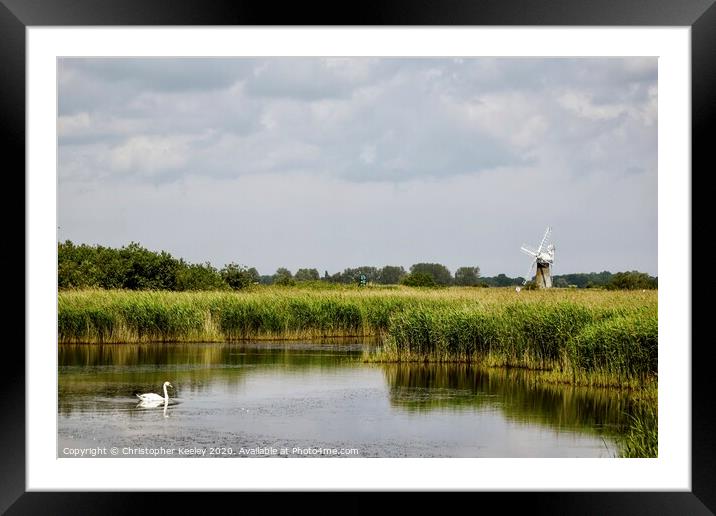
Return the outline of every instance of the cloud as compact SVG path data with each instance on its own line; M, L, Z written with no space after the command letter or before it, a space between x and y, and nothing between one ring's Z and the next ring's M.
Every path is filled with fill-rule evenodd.
M131 172L151 175L171 170L177 170L188 162L188 145L195 142L192 139L180 136L166 137L158 137L136 136L112 148L109 154L109 162L112 170L122 173Z
M407 267L422 260L445 263L452 271L463 265L479 265L484 274L524 274L529 264L518 247L539 240L548 222L553 226L557 250L556 273L636 268L655 272L656 219L652 204L655 193L645 175L628 175L615 184L598 175L574 185L567 170L515 169L455 177L448 180L414 180L397 184L382 182L349 182L321 178L311 174L297 174L290 180L275 174L244 176L222 181L219 188L212 178L197 176L151 188L135 183L124 183L116 188L79 191L77 184L60 185L61 197L75 199L61 210L59 225L79 241L120 245L133 240L197 261L209 260L218 265L234 261L255 266L263 273L272 273L279 267L313 267L334 272L350 266L395 264Z
M254 67L253 71L246 79L246 90L249 95L260 97L274 97L301 100L314 100L332 98L348 98L355 89L380 79L379 75L374 73L374 68L381 68L381 60L361 59L363 60L328 58L295 58L293 59L284 59L264 60Z
M65 75L60 79L65 79L69 75L77 80L88 80L93 83L120 84L135 88L156 91L181 91L216 90L230 86L238 79L249 74L254 66L252 60L217 58L144 58L60 58L60 72Z
M599 235L607 249L617 249L612 257L593 251L561 251L574 265L567 269L640 268L656 273L657 58L201 58L184 59L62 58L58 67L58 143L59 209L69 238L135 240L131 233L198 261L244 260L260 268L292 262L335 270L362 262L412 264L419 256L461 265L476 263L485 271L523 274L517 258L504 259L511 249L550 223L561 237L587 246L582 234ZM181 235L165 225L171 213L194 231ZM233 239L211 244L224 230L253 245L245 246ZM106 209L106 216L83 221L83 213ZM254 220L256 231L223 226L234 219L240 228ZM132 208L132 214L107 204L112 199ZM602 230L605 220L620 228L616 235ZM364 232L371 236L356 240L355 232ZM299 251L301 234L309 246ZM192 212L196 223L183 219ZM427 240L420 234L441 235Z

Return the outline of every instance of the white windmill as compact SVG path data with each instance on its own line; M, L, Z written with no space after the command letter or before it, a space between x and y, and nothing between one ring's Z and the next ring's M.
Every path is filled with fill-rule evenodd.
M526 284L532 277L536 267L535 282L537 288L552 288L552 280L551 269L554 262L554 257L555 247L552 243L548 243L552 228L548 226L537 250L534 250L525 245L520 248L524 253L532 257L532 262L526 278L522 284Z

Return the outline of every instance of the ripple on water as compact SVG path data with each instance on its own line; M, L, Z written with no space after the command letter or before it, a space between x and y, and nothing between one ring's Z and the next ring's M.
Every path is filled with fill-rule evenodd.
M90 442L108 446L204 446L312 448L355 448L362 457L565 457L605 456L605 442L611 445L628 411L628 400L600 391L540 385L525 378L523 373L479 369L463 365L387 364L364 364L359 360L361 345L274 342L255 345L245 344L138 345L119 350L111 346L85 346L81 350L60 348L58 433L61 442ZM139 407L136 392L154 392L168 379L175 386L177 398L171 398L165 413L163 402L156 407Z

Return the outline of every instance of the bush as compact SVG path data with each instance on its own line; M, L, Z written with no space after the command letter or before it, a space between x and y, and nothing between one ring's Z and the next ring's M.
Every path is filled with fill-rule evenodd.
M476 286L480 284L479 275L480 275L480 271L479 267L461 267L456 270L455 275L455 279L454 281L456 285L467 286Z
M447 267L438 263L418 263L411 266L410 271L411 274L426 274L430 276L435 284L447 286L451 284L453 280L452 275Z
M406 274L405 269L401 266L392 266L386 265L379 271L378 275L377 282L383 284L390 284L395 285L399 284Z
M404 277L401 283L404 285L414 287L435 287L436 283L432 276L429 274L421 272L414 272L416 273L411 273Z
M259 281L259 276L255 269L248 269L247 267L233 263L230 263L223 268L220 272L221 277L228 286L235 290L245 289L254 283Z
M182 263L184 266L177 271L177 290L184 291L222 290L227 288L228 286L218 271L207 262L206 264L186 264Z
M657 289L657 279L647 274L636 271L631 271L629 272L619 272L614 274L606 285L606 288L610 290L626 290L649 289Z
M84 289L88 288L146 290L211 290L228 288L219 272L209 264L189 264L180 259L176 259L169 253L151 251L134 242L119 249L100 246L76 245L69 241L58 243L58 288L63 289Z
M306 268L302 268L297 271L294 278L298 281L316 281L320 280L320 276L316 268L310 269Z

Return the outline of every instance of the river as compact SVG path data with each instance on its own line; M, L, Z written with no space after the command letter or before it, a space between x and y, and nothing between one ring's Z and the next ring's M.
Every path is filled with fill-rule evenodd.
M529 371L450 364L375 364L362 361L367 344L355 341L159 344L59 345L58 456L171 457L491 457L613 457L618 454L615 439L627 418L629 399L615 391L538 383ZM169 402L147 407L138 403L137 393L153 392L163 395L162 383L170 381Z

